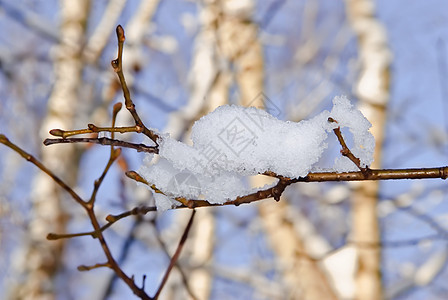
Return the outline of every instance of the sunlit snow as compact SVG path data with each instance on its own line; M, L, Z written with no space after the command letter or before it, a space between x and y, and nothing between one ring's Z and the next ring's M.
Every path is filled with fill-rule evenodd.
M211 113L203 117L194 124L191 135L193 146L171 139L167 134L160 139L159 157L148 157L139 173L149 182L170 197L185 197L189 199L205 199L212 203L221 203L253 191L245 186L242 180L245 176L254 175L268 171L287 177L297 177L306 176L320 158L327 145L326 140L336 126L348 127L353 136L353 146L351 150L361 161L361 166L368 166L373 162L374 139L369 130L371 124L349 101L346 97L335 97L331 112L325 110L312 119L299 122L281 121L262 110L252 107L247 108L233 105L221 106ZM338 172L357 170L356 166L344 156L336 160L332 170ZM163 197L159 194L157 198L158 208L165 210L176 202ZM337 123L327 121L329 117L333 118Z

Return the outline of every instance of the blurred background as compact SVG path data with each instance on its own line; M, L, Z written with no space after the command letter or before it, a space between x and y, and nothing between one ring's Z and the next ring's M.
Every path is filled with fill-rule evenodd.
M71 129L86 128L88 123L108 127L113 104L123 100L119 84L110 64L117 53L115 27L121 23L126 33L124 60L125 73L137 110L146 125L186 142L193 122L223 103L265 108L280 119L298 121L312 117L330 107L334 96L347 95L373 124L372 131L376 139L375 168L408 168L445 166L448 160L448 2L441 0L417 1L357 0L335 1L313 0L288 1L218 0L189 1L85 0L0 0L0 132L38 158L84 197L89 196L108 159L109 147L82 144L43 146L42 142L52 128ZM447 299L448 224L447 183L439 179L356 183L301 183L288 187L278 204L271 199L248 205L199 209L191 232L178 263L161 295L163 299ZM53 241L45 240L47 233L81 232L90 231L91 227L85 212L47 177L8 148L0 146L0 291L2 299L132 299L132 292L106 268L79 273L77 266L104 262L105 258L98 242L90 237ZM107 230L106 235L115 257L128 275L134 275L138 283L146 273L146 291L153 296L192 212L185 209L123 219ZM99 192L96 210L101 220L109 214L117 214L142 204L154 205L150 192L124 176L126 170L139 170L145 155L124 148L122 157L112 168ZM319 167L331 166L341 147L333 136ZM137 134L118 135L127 141L150 144L149 140ZM118 125L134 124L126 110L119 113ZM246 185L261 185L263 180L255 176Z

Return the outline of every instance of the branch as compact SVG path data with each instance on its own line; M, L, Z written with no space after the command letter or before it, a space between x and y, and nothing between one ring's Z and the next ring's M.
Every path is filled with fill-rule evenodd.
M144 215L152 211L157 211L157 207L153 206L139 206L141 207L136 207L131 210L122 213L118 215L108 215L106 218L107 223L99 228L99 230L92 231L79 233L67 234L63 234L49 233L46 239L53 240L78 237L83 236L92 236L93 238L97 238L100 232L103 232L110 227L116 222L124 218L134 215Z
M184 285L187 292L191 298L192 300L196 300L198 299L194 294L187 280L188 276L185 272L181 267L178 261L175 264L175 265L180 274L182 282ZM161 234L156 234L155 237L159 243L163 251L167 256L169 258L171 257L170 256L167 245L165 243L162 239L160 235ZM156 223L155 225L155 220L152 220L152 223L155 229L156 230L157 230Z
M89 270L105 267L109 268L111 267L109 263L99 263L91 266L81 265L77 267L78 271L91 271Z
M194 209L191 215L191 216L179 243L175 253L171 259L170 263L167 269L160 285L156 293L153 298L154 299L158 299L159 296L163 288L167 281L169 275L172 269L176 263L179 257L184 244L187 238L193 222L196 211Z
M299 182L328 182L347 181L388 180L411 179L422 179L435 178L446 179L448 176L448 166L444 167L412 169L370 169L366 168L366 171L346 172L339 173L335 172L323 172L309 173L306 177L290 178L284 177L271 172L266 172L262 174L265 175L278 178L279 182L273 187L262 190L243 196L238 197L221 204L211 203L206 200L188 199L181 197L177 197L174 199L183 204L175 208L190 208L232 205L238 206L242 204L246 204L262 200L273 197L278 202L281 195L287 186ZM161 192L154 186L149 183L135 171L130 171L125 174L130 178L148 185L157 192Z
M369 168L367 167L362 167L360 163L360 159L355 156L350 150L346 144L341 132L340 127L336 127L338 128L333 129L334 132L337 137L340 144L342 148L340 152L344 156L350 159L361 171L362 172L368 172ZM331 122L338 123L334 118L329 117L327 122Z
M38 160L33 156L22 149L13 143L9 141L9 139L4 135L0 133L0 143L1 143L13 150L23 157L25 160L29 161L54 180L58 185L69 193L75 201L85 208L86 206L86 202L71 188L62 180L46 167Z
M126 133L135 132L140 133L141 131L140 129L135 127L136 126L118 127L100 127L93 124L89 124L87 125L88 129L86 129L68 130L68 131L60 129L53 129L49 132L51 135L61 137L65 139L66 138L75 135L92 133L107 132L112 132Z
M154 153L158 153L158 148L153 146L148 146L142 143L138 144L123 141L119 140L104 137L100 138L72 138L64 139L66 138L58 139L45 139L43 143L47 146L56 144L75 143L93 143L103 145L114 146L134 149L138 152Z
M118 54L117 59L113 60L111 64L117 74L119 78L125 100L125 105L128 110L131 114L134 119L136 125L135 128L150 138L158 146L157 140L159 136L151 130L150 130L144 125L137 112L134 104L130 96L130 92L125 79L122 67L122 61L123 47L125 39L125 35L124 30L121 25L117 25L116 31L118 42Z

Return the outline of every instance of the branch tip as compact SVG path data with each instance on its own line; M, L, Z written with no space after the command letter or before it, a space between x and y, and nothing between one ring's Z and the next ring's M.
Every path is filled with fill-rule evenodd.
M60 137L64 137L64 132L66 131L59 129L53 129L49 131L50 134L54 136Z
M120 25L118 25L116 29L116 31L117 37L119 42L124 42L125 40L125 35L123 27Z
M87 271L98 268L105 267L110 267L110 264L108 263L101 263L91 266L81 265L77 267L78 271Z
M116 159L121 155L122 149L120 148L115 148L117 149L113 149L113 151L111 155L111 159L115 160Z
M328 118L328 122L333 123L338 123L334 118L330 117Z
M59 239L59 235L53 233L49 233L48 235L47 233L46 239L49 240L55 240Z
M136 172L134 171L129 171L124 174L129 178L135 180L135 181L143 183L147 185L149 184L143 177Z
M0 142L3 143L7 143L9 141L7 137L5 135L1 134L0 135Z
M114 104L113 109L113 115L115 115L120 111L122 107L122 103L121 102L117 102L119 103Z

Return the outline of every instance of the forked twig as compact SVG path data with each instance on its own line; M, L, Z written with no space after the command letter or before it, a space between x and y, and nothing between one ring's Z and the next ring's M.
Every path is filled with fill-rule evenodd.
M129 89L126 82L123 72L122 64L122 60L123 48L125 40L125 35L124 30L121 25L117 25L116 31L118 42L118 54L117 59L113 60L111 64L117 74L119 78L120 84L122 88L123 94L125 101L125 105L127 109L131 114L135 122L135 128L147 136L158 146L157 138L158 140L159 136L151 130L146 127L140 118L135 108L135 104L133 102L131 98Z
M80 266L80 270L88 270L101 267L109 267L127 284L134 293L142 299L151 299L142 288L139 288L131 278L126 275L114 259L102 232L102 227L100 226L94 211L95 197L104 177L112 164L117 158L119 153L118 149L112 149L109 161L103 173L95 183L94 189L89 201L83 200L77 193L33 156L8 140L5 135L0 134L0 143L1 143L10 148L32 163L54 180L55 182L71 195L73 199L85 209L88 215L94 229L92 236L98 239L105 254L107 259L106 263L97 264L93 266ZM66 235L49 234L49 239L67 238L72 237L86 235L82 233Z
M170 273L177 261L180 255L182 249L188 236L188 234L192 225L196 211L194 209L191 215L191 216L182 236L180 240L177 248L175 252L170 261L170 263L164 275L161 283L156 293L153 298L158 300L159 295L167 281L168 277Z
M360 159L355 156L348 147L343 137L339 126L333 130L342 148L340 152L342 155L348 158L359 168L361 172L365 173L368 172L369 168L367 167L362 167L360 161ZM329 117L327 122L331 122L338 123L334 118Z

